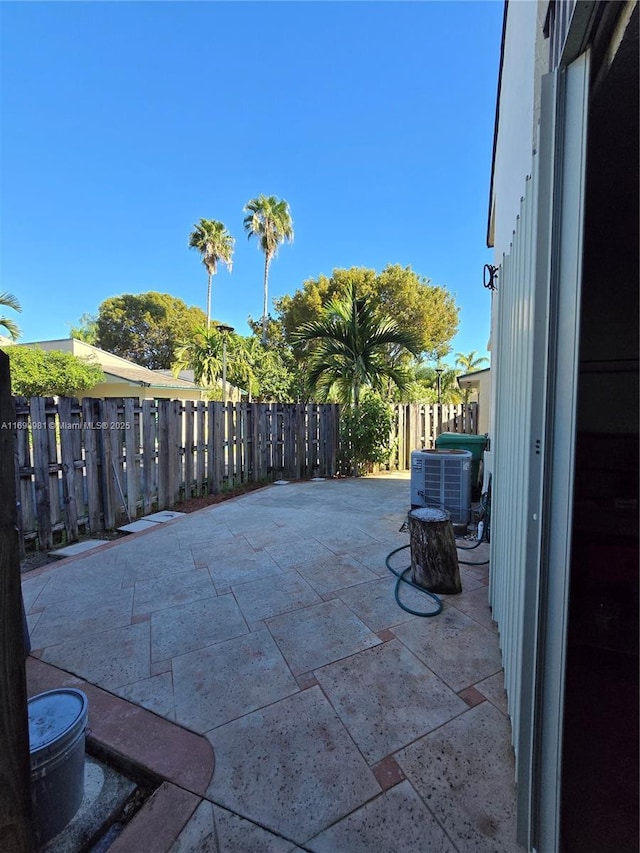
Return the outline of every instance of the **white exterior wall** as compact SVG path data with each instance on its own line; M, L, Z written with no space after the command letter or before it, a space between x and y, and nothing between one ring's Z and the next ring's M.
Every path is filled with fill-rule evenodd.
M499 121L494 164L491 231L495 250L493 263L499 270L496 289L492 299L492 355L491 452L486 460L486 472L492 474L491 581L489 594L493 617L498 622L516 759L519 755L520 698L522 671L522 643L527 527L526 497L528 492L531 403L533 383L533 324L534 320L536 220L538 203L535 146L539 113L539 87L536 82L540 72L539 46L536 42L540 27L538 3L534 0L512 1L508 5L499 107Z
M508 253L520 208L521 199L524 195L526 178L530 175L533 149L536 52L536 38L538 14L538 3L533 0L511 0L508 10L501 82L499 110L500 118L496 143L493 183L493 241L496 257L494 263L498 265L503 253Z

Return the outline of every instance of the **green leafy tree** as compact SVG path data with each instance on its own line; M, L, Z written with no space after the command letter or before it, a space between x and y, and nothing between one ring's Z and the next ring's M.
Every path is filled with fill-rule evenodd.
M385 464L389 461L393 447L391 441L392 413L390 405L377 393L370 390L364 390L359 406L347 406L341 411L340 424L342 451L351 470L356 474L362 474L376 464Z
M206 316L200 308L187 306L183 300L170 295L152 291L137 295L125 294L107 299L100 304L96 324L96 346L151 369L167 369L172 367L175 349L197 329L206 325Z
M40 348L19 346L10 346L5 349L10 361L10 369L13 394L26 397L39 396L74 396L91 388L104 380L104 375L100 366L90 360L77 357L69 353L56 350L46 351Z
M70 325L69 335L70 337L91 345L97 346L97 339L98 335L97 326L97 315L88 313L83 313L80 318L77 326Z
M311 386L326 393L333 390L339 402L359 404L361 388L368 386L381 391L386 378L402 391L408 386L410 379L407 369L394 363L390 355L390 346L417 355L419 351L419 342L413 335L400 327L397 322L389 317L377 315L370 300L357 294L355 285L350 283L344 297L332 299L319 320L302 325L292 336L294 349L303 350L309 340L317 344L309 357L307 375Z
M457 382L457 371L446 364L440 363L434 366L420 364L414 367L412 380L407 392L407 398L409 402L417 402L434 404L438 402L438 374L437 369L441 369L440 378L440 403L445 404L457 404L462 402L463 396Z
M367 268L335 269L330 277L323 276L305 281L302 287L291 296L287 295L275 301L275 306L282 323L285 337L289 339L301 325L318 320L329 302L346 294L350 284L354 285L359 296L368 299L376 318L393 317L400 327L418 339L420 352L427 358L436 360L445 356L450 350L450 342L458 328L458 310L453 297L445 288L431 284L430 280L419 275L410 268L399 265L389 265L380 273ZM390 347L391 357L406 363L409 359L406 353Z
M276 255L279 245L286 241L292 242L294 236L292 219L288 203L273 196L260 195L248 202L244 208L246 215L243 222L244 227L249 239L254 236L258 239L260 248L265 256L263 287L262 343L266 345L267 339L268 315L268 282L269 266Z
M4 328L7 332L12 341L17 341L21 333L19 327L12 318L0 314L0 328ZM0 309L10 308L18 313L22 311L21 305L15 296L7 291L0 294Z
M202 262L206 269L208 278L206 312L206 327L210 328L211 310L211 297L212 277L216 274L218 263L223 262L231 273L232 265L232 259L235 241L221 222L213 220L200 219L199 223L193 226L194 230L189 234L189 247L196 250L200 253Z

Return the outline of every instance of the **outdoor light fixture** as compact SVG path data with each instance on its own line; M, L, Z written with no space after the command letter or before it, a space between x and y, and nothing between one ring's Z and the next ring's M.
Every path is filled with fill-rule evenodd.
M437 401L438 405L441 405L441 376L444 371L444 368L434 368L437 375Z
M222 376L223 382L223 405L226 406L227 400L227 381L226 377L227 373L227 334L234 332L234 328L230 326L222 324L217 324L216 327L219 332L223 334L223 372Z

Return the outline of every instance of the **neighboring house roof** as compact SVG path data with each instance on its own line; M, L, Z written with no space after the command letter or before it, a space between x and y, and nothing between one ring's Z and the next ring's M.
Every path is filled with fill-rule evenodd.
M199 387L194 382L174 377L170 371L168 376L162 373L132 364L130 367L120 366L115 367L109 366L103 366L103 372L108 375L146 386L154 386L166 388L190 388Z
M480 381L482 375L490 373L491 367L461 375L457 377L458 384L461 386L472 386Z
M195 374L194 370L190 369L181 369L178 374L178 378L189 381L195 382ZM162 374L168 376L175 376L172 370L168 369L155 369L154 372Z
M190 369L184 369L179 371L178 375L179 379L185 380L195 384L195 378L194 371ZM159 374L174 377L173 371L166 369L157 369L152 372ZM235 386L228 382L228 388L233 392L238 392L238 394L246 394L246 391ZM216 382L219 387L222 387L222 380L219 376Z

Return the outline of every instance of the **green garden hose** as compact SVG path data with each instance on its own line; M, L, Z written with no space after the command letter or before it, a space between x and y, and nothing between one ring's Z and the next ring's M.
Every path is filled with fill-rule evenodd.
M394 591L395 599L401 609L410 614L421 617L431 617L436 616L441 612L443 607L441 599L437 596L420 586L407 579L406 575L411 569L410 565L403 569L399 570L393 569L389 563L392 556L410 547L410 543L390 552L385 559L385 564L388 570L397 578ZM400 599L400 586L403 582L426 595L434 601L437 609L432 611L424 612L415 610L402 603Z

